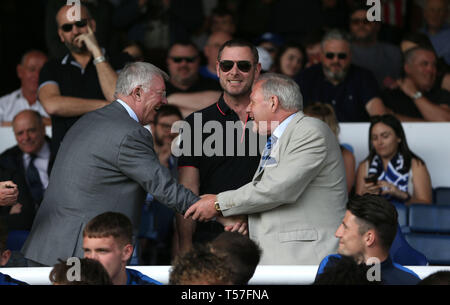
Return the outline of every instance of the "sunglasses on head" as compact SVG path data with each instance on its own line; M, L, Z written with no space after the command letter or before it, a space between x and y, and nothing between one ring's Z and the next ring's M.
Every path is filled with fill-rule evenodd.
M334 59L335 56L339 57L337 58L343 60L347 58L348 54L346 53L339 53L327 52L325 55L327 59Z
M235 63L236 63L239 70L243 72L249 72L252 66L251 62L249 61L239 61L223 60L224 61L220 61L219 65L221 70L224 72L228 72L233 68Z
M86 26L87 24L87 19L82 19L82 20L74 22L75 23L67 23L62 25L61 28L64 32L68 32L72 31L73 25L74 25L78 28L82 28Z
M197 56L189 57L178 57L174 56L176 57L171 57L171 60L175 62L176 63L181 63L182 61L186 61L187 63L191 63L195 62L195 61L197 58Z

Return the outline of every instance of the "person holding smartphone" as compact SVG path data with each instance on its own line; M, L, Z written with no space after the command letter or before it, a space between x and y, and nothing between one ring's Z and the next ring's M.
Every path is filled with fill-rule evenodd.
M420 203L424 204L432 202L432 189L430 176L424 161L409 149L404 131L400 122L397 118L392 115L373 116L369 129L369 156L363 161L360 164L357 171L356 186L356 194L361 195L367 193L385 196L389 201L394 202L407 204L414 203Z

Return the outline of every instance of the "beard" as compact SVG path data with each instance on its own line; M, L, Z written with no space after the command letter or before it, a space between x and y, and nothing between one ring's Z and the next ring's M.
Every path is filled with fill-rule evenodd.
M349 67L346 67L339 71L335 72L325 66L323 66L323 71L327 79L334 81L339 82L343 81L347 75Z
M70 50L68 51L75 53L80 54L88 52L88 50L84 43L83 43L81 47L78 47L78 46L74 44L69 42L65 42L65 46Z

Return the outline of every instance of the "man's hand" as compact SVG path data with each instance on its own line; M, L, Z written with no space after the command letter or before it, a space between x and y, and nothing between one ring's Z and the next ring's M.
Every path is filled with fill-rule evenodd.
M88 33L81 34L74 39L74 43L78 45L78 47L82 47L83 43L89 51L93 56L95 58L102 56L102 53L97 41L95 35L93 31L89 25L87 25L88 31Z
M193 205L185 212L184 217L185 219L190 218L197 221L208 221L215 217L220 215L215 209L214 204L217 200L217 195L203 195L200 200Z
M17 185L11 181L2 181L4 182L0 182L0 206L9 206L13 205L17 202L18 194L19 194Z
M412 98L418 90L414 83L410 78L406 77L403 79L401 79L397 81L400 88L407 96Z
M226 231L233 232L237 232L243 235L248 235L248 222L247 215L239 215L237 216L228 216L230 217L217 216L216 221L220 223L224 226L224 230Z

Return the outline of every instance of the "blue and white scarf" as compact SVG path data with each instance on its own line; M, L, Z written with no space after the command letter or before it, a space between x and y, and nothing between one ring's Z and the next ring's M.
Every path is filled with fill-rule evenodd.
M386 172L384 171L382 159L377 154L375 156L370 164L368 173L369 175L374 174L378 176L378 180L383 180L388 182L396 186L399 190L404 192L408 192L409 173L409 169L406 170L403 156L399 152L389 161ZM393 197L389 195L385 195L386 199L398 201L398 199Z

